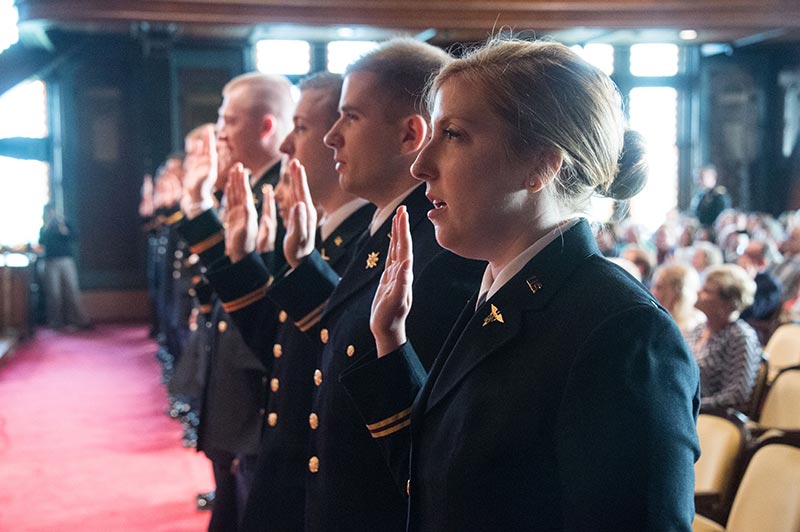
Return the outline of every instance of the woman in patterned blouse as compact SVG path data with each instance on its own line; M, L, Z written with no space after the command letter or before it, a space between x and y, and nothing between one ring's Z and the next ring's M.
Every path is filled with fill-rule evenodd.
M741 410L748 402L751 396L762 351L756 332L739 317L741 311L752 303L756 287L754 282L740 266L729 264L710 268L695 305L708 317L705 325L698 326L688 340L700 368L701 407L731 407Z

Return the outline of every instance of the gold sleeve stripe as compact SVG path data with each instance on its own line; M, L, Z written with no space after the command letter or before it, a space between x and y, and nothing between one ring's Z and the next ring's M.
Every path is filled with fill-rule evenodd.
M295 322L295 326L301 331L304 332L308 330L319 322L321 318L322 313L327 303L327 299L325 302L313 310L302 319Z
M385 430L377 432L372 432L370 436L375 439L390 435L410 425L411 421L410 419L406 419L406 420Z
M199 254L204 252L216 245L224 240L224 230L220 230L204 240L190 247L190 251L193 253Z
M264 298L273 279L271 278L265 285L243 296L229 302L226 302L222 305L225 311L229 313L242 309Z
M165 222L170 225L171 225L178 222L179 221L184 218L184 214L182 211L178 211L167 218L166 218Z
M399 420L408 416L411 411L411 407L410 407L400 412L381 421L372 424L368 424L367 427L370 431L375 431L375 430L384 428L389 425Z
M198 309L200 313L209 314L212 310L212 305L208 304L203 304L205 305L199 305Z

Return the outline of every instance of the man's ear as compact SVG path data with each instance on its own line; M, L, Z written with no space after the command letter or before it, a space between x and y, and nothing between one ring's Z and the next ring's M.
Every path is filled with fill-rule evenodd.
M402 133L401 150L403 154L409 154L418 152L424 145L428 137L429 128L427 120L422 116L418 114L412 114L403 118L402 127Z
M525 187L531 192L539 192L555 179L558 175L561 169L563 161L563 157L559 151L553 148L543 148L538 150L536 155L530 159L532 170L528 177L528 181Z
M262 117L262 121L260 131L260 138L262 142L266 140L270 135L276 133L276 121L274 116L270 114L266 114Z

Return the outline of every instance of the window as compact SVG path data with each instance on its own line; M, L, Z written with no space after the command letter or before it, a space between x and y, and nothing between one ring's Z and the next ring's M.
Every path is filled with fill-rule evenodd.
M630 209L631 217L651 231L655 231L666 219L669 212L677 209L678 187L678 159L677 134L678 91L671 87L641 87L630 90L629 108L631 128L642 134L646 139L649 176L645 188L631 200Z
M570 47L585 60L610 76L614 71L614 49L612 45L600 43L592 43L581 46L577 45Z
M18 14L17 9L14 5L14 0L0 0L0 54L9 47L15 44L18 40L18 28L17 30Z
M630 47L630 71L633 76L673 76L678 73L679 57L679 49L677 45L671 44L637 44Z
M42 208L49 199L49 182L50 168L48 163L42 161L0 156L0 246L15 247L30 243L38 243L38 233L42 223ZM0 139L15 139L20 146L33 139L42 139L48 136L46 105L46 86L41 80L21 84L0 96Z
M333 73L343 74L348 65L357 59L362 55L378 46L378 43L373 41L333 41L327 44L327 70Z
M256 43L256 64L259 71L270 74L295 75L304 75L309 73L311 69L311 48L308 42L300 40L261 40Z

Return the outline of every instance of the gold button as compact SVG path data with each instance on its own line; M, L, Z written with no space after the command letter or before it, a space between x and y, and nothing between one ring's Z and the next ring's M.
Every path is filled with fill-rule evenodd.
M354 355L355 351L355 349L353 345L349 345L347 348L346 353L348 357L352 357Z
M270 412L268 416L268 422L269 426L273 427L276 426L278 419L278 414L274 412Z
M327 344L327 343L329 339L329 332L327 328L323 328L320 332L320 338L323 344Z
M278 318L280 323L285 323L288 317L287 313L285 311L281 310L279 313Z
M318 417L316 413L311 413L309 417L309 422L310 428L315 431L318 427L319 423Z
M198 328L198 326L196 322L192 322L189 326L190 331L196 331Z
M321 370L317 369L316 369L313 376L314 382L316 386L320 386L322 382L323 378L323 376Z
M318 457L314 456L312 456L309 460L308 465L309 471L313 473L317 473L319 470L319 461Z
M407 482L406 486L406 490L407 496L411 497L410 496L410 479L408 479Z
M273 378L270 383L270 385L272 392L277 392L279 388L279 379L277 378Z
M220 333L224 333L227 330L228 326L227 322L223 321L220 321L218 324L218 330Z
M273 354L275 358L280 358L282 355L282 348L281 344L274 344L273 349Z

